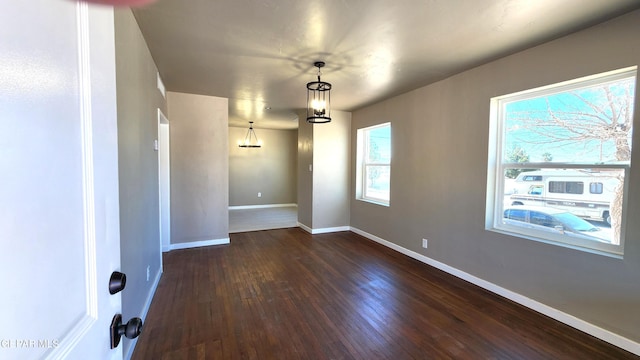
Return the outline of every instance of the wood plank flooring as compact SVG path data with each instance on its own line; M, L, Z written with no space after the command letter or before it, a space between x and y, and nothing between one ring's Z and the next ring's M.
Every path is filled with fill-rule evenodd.
M164 272L133 356L133 360L156 359L516 359L640 359L634 355L394 251L351 232L311 235L297 228L231 234L231 245L174 251L164 254Z

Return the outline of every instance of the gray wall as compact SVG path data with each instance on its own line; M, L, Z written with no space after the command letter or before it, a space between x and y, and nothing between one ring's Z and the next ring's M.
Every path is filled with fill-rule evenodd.
M330 123L314 125L313 134L313 161L314 165L313 180L313 229L319 229L349 226L350 184L350 149L351 113L333 110L331 114L332 119Z
M313 226L312 216L313 196L313 172L309 170L309 166L313 166L313 126L305 121L306 117L306 111L298 113L299 122L298 135L298 151L297 182L297 189L298 193L297 197L298 209L298 222L310 228Z
M254 129L259 139L264 145L260 148L239 148L238 142L244 140L248 129L248 123L245 128L229 127L229 206L277 204L289 204L297 202L297 143L298 137L297 130L280 130ZM256 196L261 191L261 197Z
M489 102L492 97L620 68L640 64L640 10L620 18L487 64L436 83L354 112L352 126L352 160L355 164L355 129L388 121L392 123L393 149L390 208L355 200L351 201L351 225L399 245L555 308L635 341L640 341L640 176L640 132L634 132L633 164L631 168L625 253L623 260L499 234L484 230L489 122ZM637 90L634 126L640 130L640 111ZM429 239L429 249L420 248L422 237Z
M170 128L171 154L171 244L228 239L229 169L228 122L228 102L226 98L171 92L167 92L167 99Z
M158 164L157 153L153 148L153 142L157 137L157 108L166 109L165 101L156 86L157 72L156 67L131 11L127 9L115 9L115 31L118 129L121 257L121 269L127 276L127 288L122 293L123 318L141 317L148 298L151 294L153 282L161 271L161 254L159 232ZM124 338L124 354L128 353L133 341ZM147 266L150 271L150 280L146 278Z
M298 133L298 222L313 230L349 226L350 197L349 193L350 179L350 147L351 113L339 111L331 111L332 119L330 123L312 125L304 121L307 114L303 111L297 114L300 119ZM312 171L309 171L309 165L312 165Z

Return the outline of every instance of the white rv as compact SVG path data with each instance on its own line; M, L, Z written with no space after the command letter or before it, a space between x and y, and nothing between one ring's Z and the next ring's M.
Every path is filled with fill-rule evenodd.
M610 224L610 204L614 197L616 186L621 182L617 177L618 172L608 171L591 172L587 171L567 169L565 170L559 169L557 170L540 170L520 173L516 179L513 193L510 197L510 205L523 205L546 206L565 210L583 218L598 221L605 221Z

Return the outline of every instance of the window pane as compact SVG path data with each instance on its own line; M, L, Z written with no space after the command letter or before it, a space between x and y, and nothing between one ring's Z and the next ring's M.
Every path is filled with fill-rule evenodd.
M549 184L549 192L552 193L565 193L564 182L552 181L550 181Z
M489 181L496 184L495 192L488 194L488 201L497 200L492 213L487 213L487 228L503 231L524 237L599 250L619 254L623 254L623 205L626 200L624 175L631 163L632 131L637 68L633 67L521 92L492 99L492 121L496 131L493 135L497 141L496 152L490 155ZM504 219L515 206L541 213L540 217L527 216L524 222ZM498 161L493 165L492 156ZM551 227L545 224L558 224Z
M389 206L390 202L390 192L389 188L390 180L391 154L391 123L385 123L357 130L357 148L356 159L357 163L356 172L356 187L355 191L356 199L372 202L380 205Z
M590 183L590 193L595 194L602 194L603 192L603 184L601 183Z
M553 218L549 215L540 212L532 211L530 214L530 222L533 224L548 227L554 227L554 222Z
M583 182L576 182L568 181L570 182L565 182L565 187L566 193L575 194L583 194L584 184Z
M584 186L584 182L566 181L549 181L549 192L554 193L562 193L579 194L583 193Z
M505 103L504 112L505 116L503 158L504 163L546 162L581 163L630 163L632 126L635 86L635 76L584 87L576 87L570 90L519 100Z
M509 209L505 210L504 215L505 213L504 217L510 219L518 221L526 221L526 211L521 209L515 208L511 209Z
M390 170L390 166L379 166L367 165L365 168L365 182L364 197L367 198L377 199L389 201Z
M542 177L540 176L536 176L528 175L523 178L523 181L541 181L542 179Z
M611 226L611 220L612 208L621 207L621 203L615 204L616 193L623 192L624 170L616 168L603 168L596 170L582 170L554 168L523 172L521 168L513 168L510 173L505 171L504 186L504 217L515 220L524 221L524 210L516 211L520 205L522 210L532 206L548 208L536 217L531 213L529 223L545 226L540 217L545 215L554 217L551 227L562 225L565 230L565 236L569 231L568 225L576 228L578 233L586 239L614 244L618 244L620 239L614 237L614 232ZM585 183L590 184L590 189L595 189L600 192L582 192ZM514 172L521 172L514 180L507 177ZM524 178L537 177L540 181L532 181ZM560 223L555 222L561 218Z
M391 130L390 126L385 126L383 127L377 127L368 131L368 145L367 158L364 160L368 163L390 163L391 157Z

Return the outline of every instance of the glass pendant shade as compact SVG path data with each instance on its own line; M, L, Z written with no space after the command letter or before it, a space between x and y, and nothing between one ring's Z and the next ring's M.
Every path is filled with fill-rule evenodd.
M330 112L330 94L332 86L330 83L321 81L320 72L320 68L324 66L325 62L315 62L314 66L318 67L318 74L317 81L307 83L307 122L312 123L326 123L331 121Z

